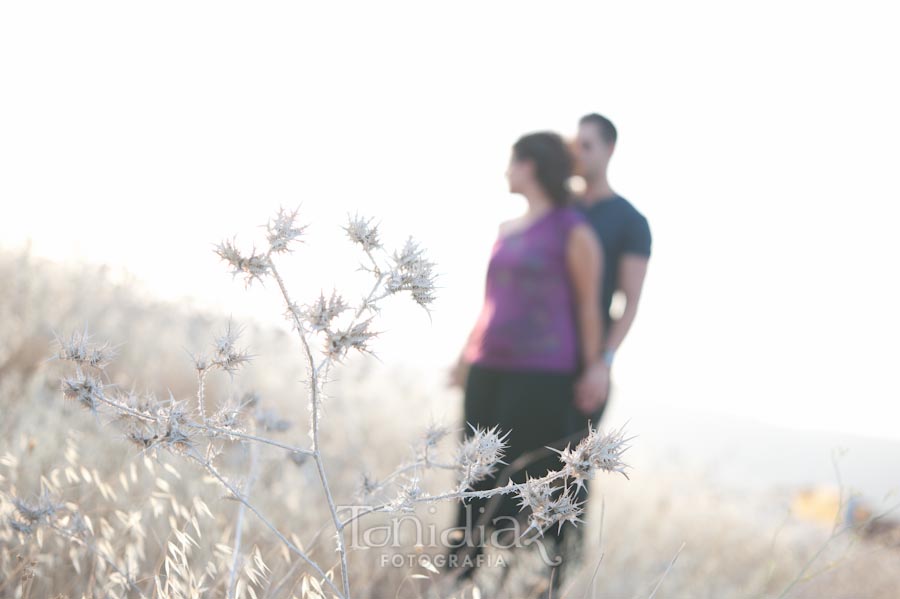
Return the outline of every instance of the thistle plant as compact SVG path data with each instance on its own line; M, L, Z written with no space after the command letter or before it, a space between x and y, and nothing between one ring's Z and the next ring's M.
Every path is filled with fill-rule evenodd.
M48 530L85 549L112 571L110 577L124 588L140 593L140 590L134 581L134 573L127 572L127 564L122 568L92 541L93 532L91 523L71 504L58 501L45 490L38 496L28 500L17 498L12 499L14 510L7 520L11 529L23 535L36 535L40 539L44 530Z
M237 404L209 400L206 379L216 371L233 378L255 357L240 345L241 329L230 323L206 351L191 356L197 384L196 396L184 398L164 397L125 391L110 382L105 370L116 355L109 343L94 343L86 330L58 340L57 358L72 364L72 370L60 380L63 397L116 422L127 440L149 458L166 452L195 464L221 484L231 498L240 503L234 553L240 548L240 527L245 511L253 514L289 552L302 560L315 576L315 585L342 599L353 596L344 531L359 518L378 512L409 512L421 504L505 495L517 495L522 509L529 512L528 534L542 535L550 526L578 523L585 507L574 499L579 488L598 471L626 473L621 457L628 443L621 430L604 435L589 426L586 437L574 447L559 451L560 467L539 477L486 490L475 490L475 485L493 475L503 460L511 431L473 426L446 459L439 452L452 429L437 423L430 424L414 447L414 458L379 481L365 474L360 492L368 507L349 515L335 500L319 435L329 371L353 353L372 354L371 342L380 334L372 328L383 299L405 293L428 313L435 299L436 277L433 264L412 237L392 253L387 250L372 219L350 216L343 230L365 255L361 268L371 279L371 287L358 303L350 302L335 290L303 305L294 301L281 274L281 261L291 256L309 226L298 224L298 210L281 210L265 225L266 248L241 249L235 237L216 244L215 253L245 285L275 283L306 368L305 395L309 412L309 444L294 445L257 434L256 424L265 423L262 429L278 429L278 419L259 410L259 399L253 396ZM250 500L247 490L222 471L219 458L230 444L270 445L285 451L295 460L312 460L331 520L306 544L295 542ZM31 534L42 526L55 527L56 532L83 542L80 529L61 527L55 516L62 509L45 496L35 503L20 502L11 524L20 534ZM313 558L312 549L327 528L331 532L339 564L340 582L326 574L332 568ZM431 468L454 472L458 484L445 492L431 493L423 486L423 472ZM115 555L102 555L130 588L143 595L133 573L117 565ZM228 596L235 595L236 555L228 586Z

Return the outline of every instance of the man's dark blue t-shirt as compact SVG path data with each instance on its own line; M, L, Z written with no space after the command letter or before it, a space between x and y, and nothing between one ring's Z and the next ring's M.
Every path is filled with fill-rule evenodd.
M610 309L613 295L618 285L618 270L620 259L624 253L650 257L652 240L647 219L629 202L618 194L587 205L582 200L576 200L575 204L588 219L600 239L604 254L604 262L602 284L601 311L608 325L610 321Z

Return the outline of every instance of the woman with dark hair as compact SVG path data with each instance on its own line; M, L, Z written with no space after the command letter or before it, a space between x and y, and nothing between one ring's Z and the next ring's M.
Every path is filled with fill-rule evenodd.
M539 132L523 136L514 144L507 174L510 192L524 196L528 205L524 215L500 225L489 263L483 307L450 378L452 383L464 387L465 435L473 434L469 425L509 431L504 461L509 464L525 454L559 442L572 432L572 419L596 402L605 388L608 372L601 356L602 323L599 310L599 292L602 249L591 226L570 201L568 186L574 164L564 140L555 133ZM456 526L473 534L487 500L476 499L460 505ZM538 477L559 466L557 455L545 450L545 455L510 477L515 483L524 482L525 476ZM483 528L505 529L501 517L515 517L519 511L514 495L495 497L495 511ZM463 545L449 557L469 575L483 544L479 541L473 550ZM473 485L474 490L488 489L498 484L496 474ZM559 539L556 526L546 534Z

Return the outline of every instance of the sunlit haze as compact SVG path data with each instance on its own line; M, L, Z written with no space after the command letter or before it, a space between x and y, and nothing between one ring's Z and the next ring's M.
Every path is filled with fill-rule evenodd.
M582 114L597 111L614 120L620 139L611 165L610 184L649 218L654 249L637 320L617 359L614 378L622 397L645 411L660 406L760 420L784 426L900 437L900 384L897 380L900 291L897 284L900 127L896 22L865 1L839 9L820 3L752 3L739 8L725 3L571 3L547 13L545 3L451 3L442 11L427 3L299 4L135 3L7 3L0 11L0 247L10 251L30 243L33 253L61 260L106 263L134 274L155 297L192 300L223 313L285 327L274 289L244 289L212 252L212 244L233 235L249 245L277 206L301 206L301 221L310 225L305 245L282 263L297 297L306 300L335 285L353 295L366 279L354 270L360 256L340 229L349 213L375 217L389 248L413 235L437 264L439 291L431 316L404 298L386 304L376 349L385 364L408 364L440 378L459 351L480 307L488 256L499 222L522 213L525 199L508 194L504 174L511 144L523 133L550 128L571 137ZM628 417L627 403L618 404L617 416Z

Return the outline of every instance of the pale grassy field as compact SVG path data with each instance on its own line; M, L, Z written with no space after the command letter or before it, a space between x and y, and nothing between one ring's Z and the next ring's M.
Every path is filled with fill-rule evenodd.
M195 394L195 378L186 351L200 351L227 322L225 316L198 314L188 308L150 301L130 287L114 285L97 269L65 269L25 255L0 254L0 408L0 513L0 597L76 597L139 596L110 583L109 559L128 564L145 596L161 596L153 577L169 581L168 597L183 596L175 590L195 587L197 596L225 597L239 506L201 469L167 454L158 461L146 459L109 423L64 400L58 386L63 364L47 360L54 352L52 331L67 332L88 324L97 338L123 344L109 372L113 382L183 399ZM849 530L830 540L828 524L800 519L791 510L793 496L785 490L738 493L711 485L701 472L661 464L647 451L634 465L631 480L605 474L593 482L584 566L564 596L688 598L789 597L896 597L900 584L900 537L875 536ZM354 503L364 473L382 477L410 456L410 446L427 426L432 412L446 413L454 426L460 424L460 396L428 381L438 379L359 357L343 368L330 388L322 430L323 447L337 503ZM328 518L313 464L271 447L256 452L235 444L224 455L223 467L273 522L326 567L337 566L328 531L312 542ZM293 339L280 330L248 326L244 338L257 359L233 381L224 376L210 380L208 393L216 401L231 401L258 394L257 431L299 447L308 444L304 370ZM546 573L531 556L521 555L503 588L496 589L491 571L458 587L422 567L380 567L376 550L356 550L349 555L355 597L534 597ZM291 556L252 516L246 515L241 544L239 594L244 597L315 597L303 564ZM33 501L44 489L87 519L91 533L76 542L48 528L24 535L8 525L16 497ZM455 505L447 504L418 513L428 522L449 527ZM427 474L423 484L434 492L452 486L449 475Z

